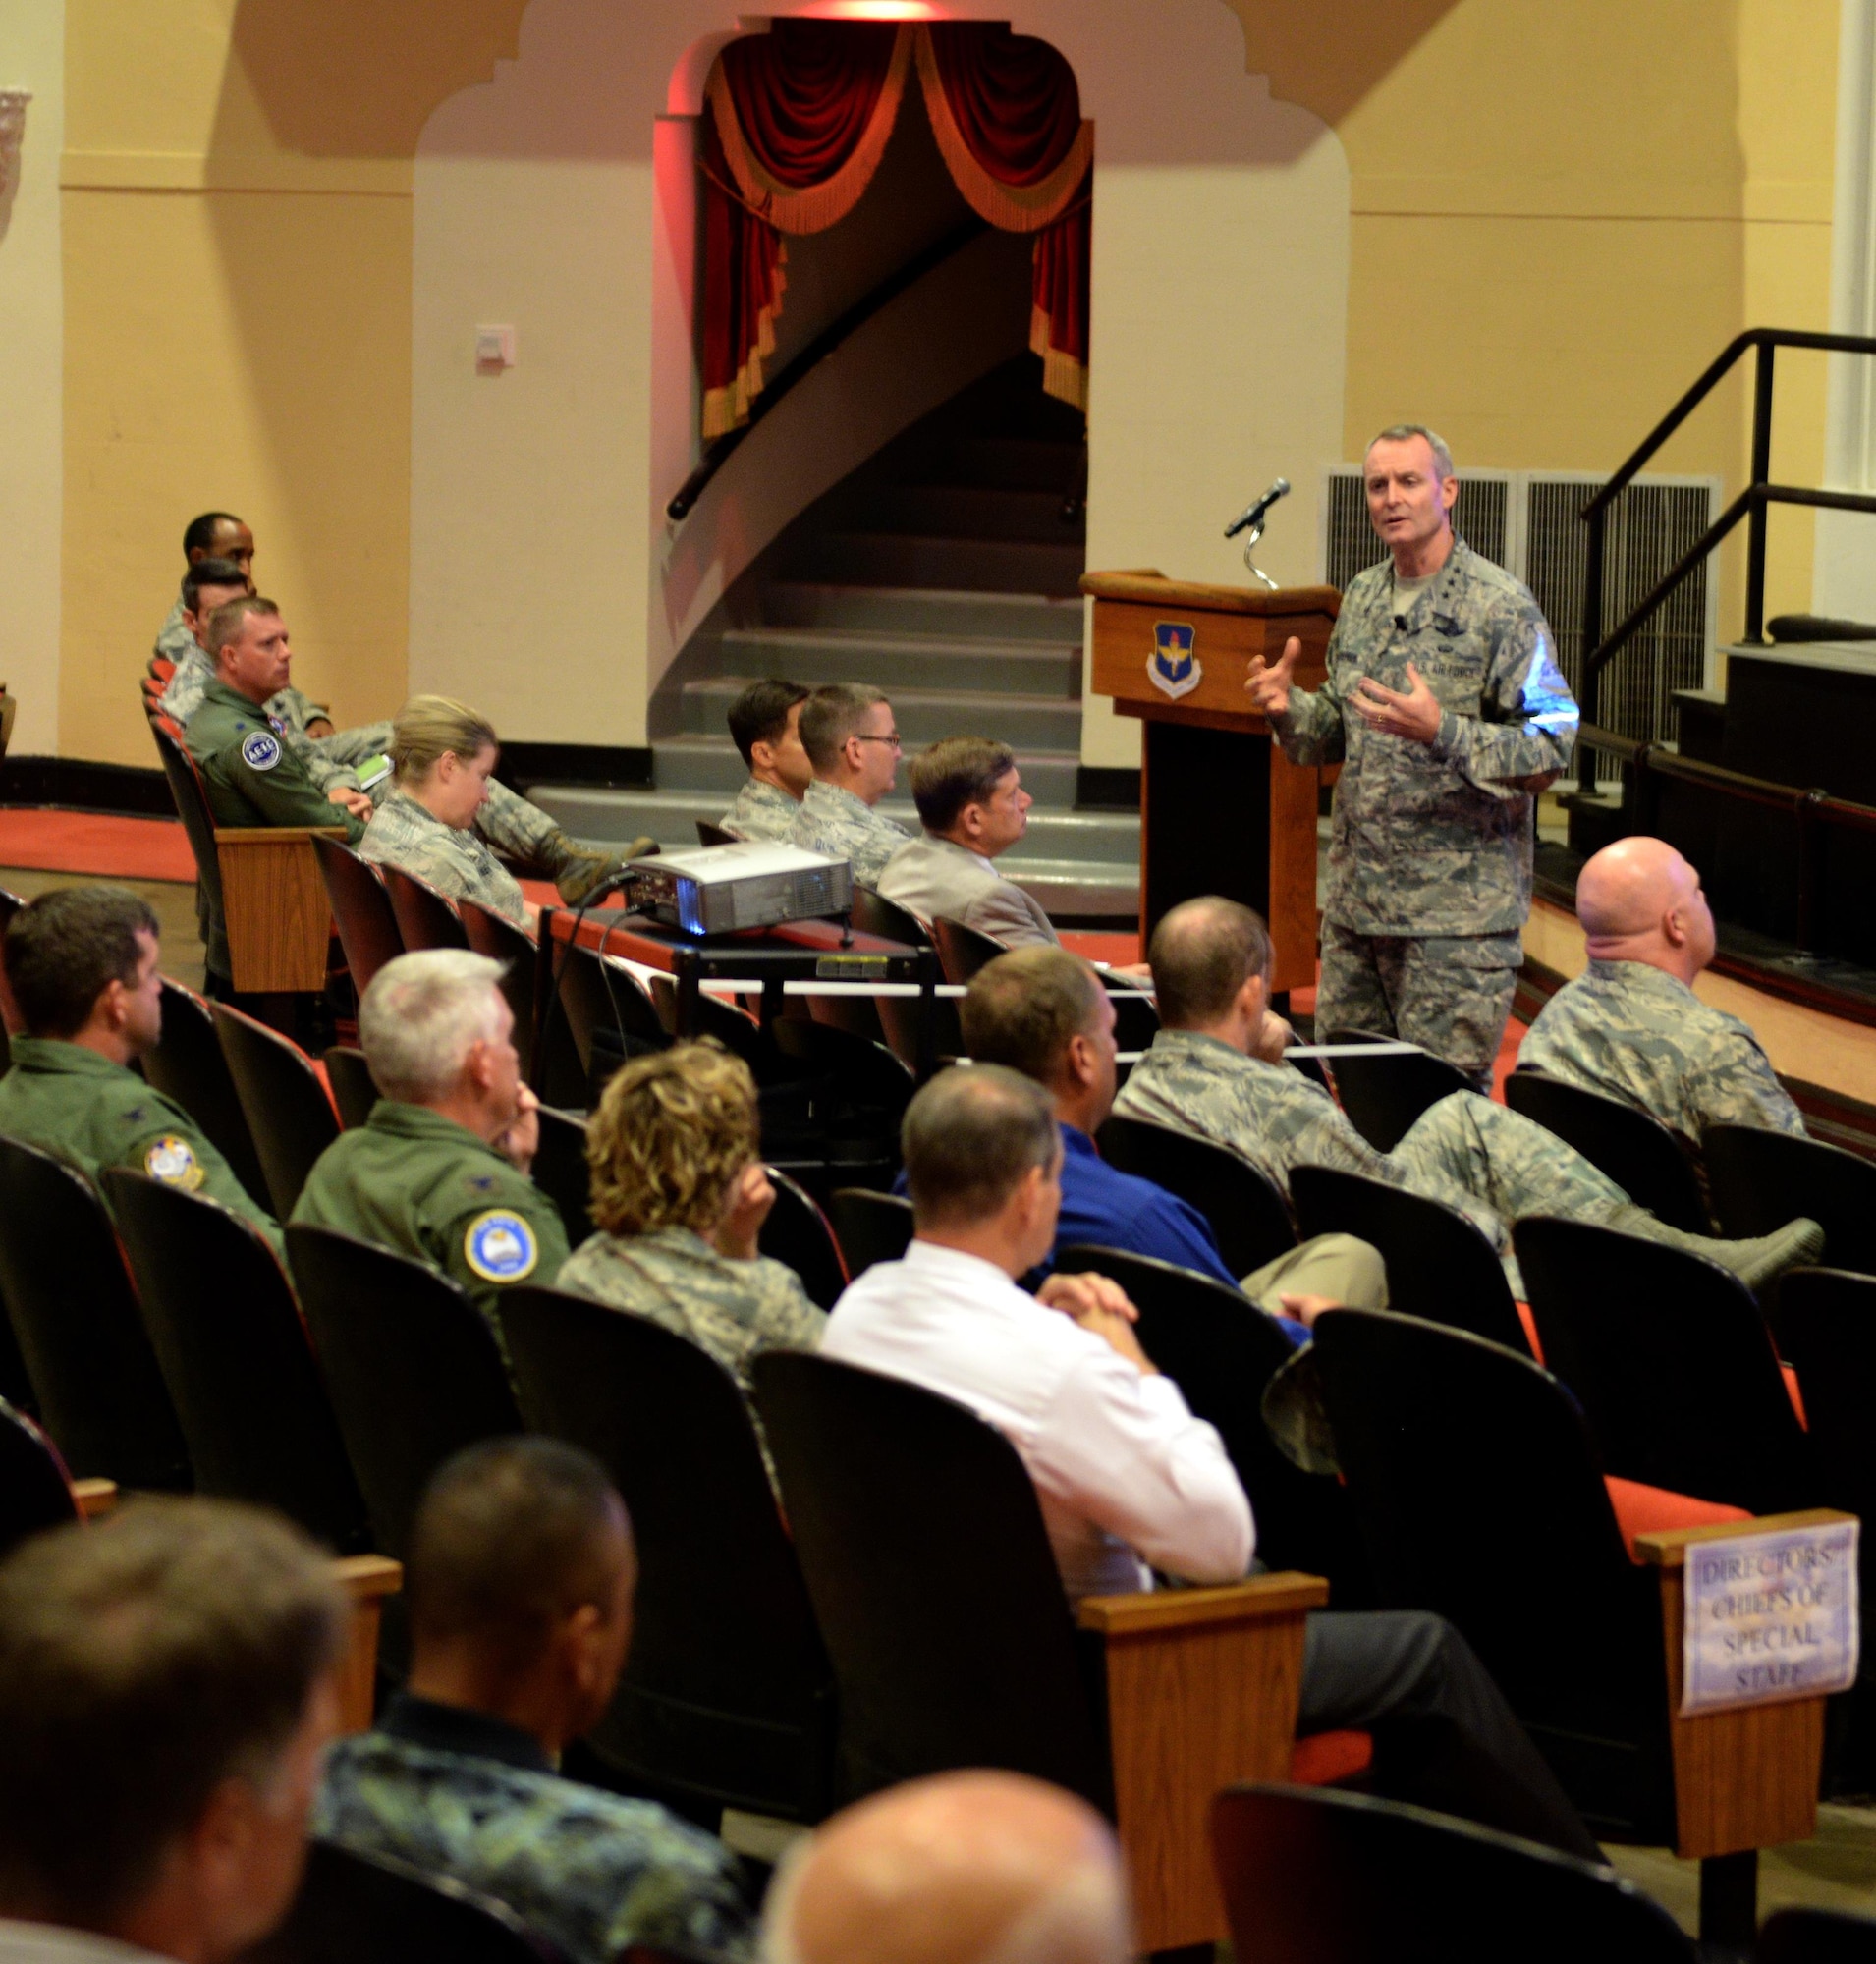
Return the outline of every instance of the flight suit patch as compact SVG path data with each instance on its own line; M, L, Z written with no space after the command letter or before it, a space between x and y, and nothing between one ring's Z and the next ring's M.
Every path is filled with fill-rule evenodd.
M482 1213L470 1223L466 1233L464 1251L469 1267L479 1277L489 1282L507 1283L523 1280L534 1270L538 1259L538 1243L527 1221L514 1211L498 1209Z
M282 749L279 738L269 731L256 730L243 739L240 749L242 760L258 773L274 769L280 760Z
M198 1157L187 1141L177 1135L164 1135L151 1143L144 1156L144 1172L157 1182L194 1192L203 1185L205 1174Z

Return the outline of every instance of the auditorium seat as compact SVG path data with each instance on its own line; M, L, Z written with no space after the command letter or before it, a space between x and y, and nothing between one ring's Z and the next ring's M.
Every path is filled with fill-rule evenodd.
M758 1252L779 1261L795 1271L811 1300L829 1310L851 1279L831 1226L815 1201L796 1180L771 1164L767 1169L777 1200L759 1231Z
M809 1354L770 1351L755 1360L756 1400L779 1475L786 1513L840 1691L841 1764L855 1794L956 1767L995 1767L1053 1781L1117 1817L1134 1880L1143 1951L1223 1937L1202 1845L1206 1808L1221 1783L1293 1764L1294 1693L1237 1700L1208 1694L1187 1704L1142 1691L1136 1623L1150 1619L1154 1683L1177 1682L1186 1666L1181 1632L1202 1626L1207 1669L1264 1685L1298 1681L1302 1612L1327 1599L1319 1579L1279 1574L1182 1595L1096 1597L1072 1609L1062 1588L1033 1484L1009 1439L959 1404L910 1384ZM1106 1657L1106 1724L1081 1661L1098 1634Z
M938 951L946 982L966 987L977 972L1009 950L994 938L964 923L945 916L935 916L931 924L931 938ZM1161 1024L1153 999L1141 990L1102 978L1116 1009L1115 1037L1118 1049L1125 1053L1140 1052L1149 1047Z
M340 839L315 838L312 844L356 994L361 996L380 967L406 951L390 898L374 867Z
M325 1052L321 1061L329 1090L345 1129L355 1129L365 1124L381 1097L361 1049L344 1045L334 1045Z
M1756 1128L1730 1125L1711 1127L1703 1136L1702 1146L1715 1214L1725 1234L1742 1238L1772 1231L1798 1215L1818 1220L1825 1231L1824 1259L1834 1268L1876 1276L1876 1165L1853 1153L1818 1141Z
M1865 1631L1876 1600L1876 1278L1816 1268L1790 1271L1781 1279L1780 1315L1785 1350L1799 1379L1823 1503L1856 1514L1865 1524L1858 1548ZM1866 1664L1858 1685L1849 1696L1852 1712L1843 1778L1847 1790L1866 1793L1876 1788L1876 1675ZM1863 1657L1873 1657L1866 1637Z
M1263 1419L1262 1398L1271 1379L1295 1352L1278 1324L1221 1282L1158 1260L1096 1246L1075 1245L1057 1250L1057 1273L1098 1272L1122 1285L1139 1313L1137 1336L1146 1354L1179 1388L1192 1413L1216 1427L1253 1507L1259 1559L1272 1568L1298 1568L1329 1577L1338 1608L1354 1607L1372 1594L1347 1495L1334 1479L1303 1473L1279 1451Z
M82 1175L51 1156L16 1140L0 1138L0 1292L33 1390L39 1419L74 1476L110 1478L121 1487L188 1491L193 1480L186 1446L140 1317L134 1284L113 1225L97 1192Z
M0 1399L0 1558L28 1535L82 1518L81 1504L55 1448L31 1419ZM116 1493L111 1482L96 1482L92 1485Z
M855 882L853 889L852 923L855 930L916 948L934 947L932 938L919 918L909 910L887 900L872 888Z
M1376 1150L1390 1153L1424 1112L1455 1091L1474 1091L1471 1081L1452 1065L1424 1051L1385 1051L1366 1057L1357 1049L1327 1061L1337 1096L1348 1118ZM1327 1045L1363 1047L1390 1044L1397 1040L1361 1031L1341 1030L1319 1039Z
M185 986L168 977L162 978L162 1016L159 1042L138 1061L145 1079L186 1111L225 1158L256 1205L271 1210L273 1201L250 1129L217 1033L209 1004Z
M1459 1210L1435 1199L1357 1174L1319 1167L1297 1167L1291 1173L1291 1194L1303 1237L1343 1231L1366 1240L1382 1254L1388 1271L1390 1309L1464 1331L1528 1356L1531 1347L1498 1256L1479 1228Z
M1211 1815L1214 1851L1238 1958L1264 1964L1581 1964L1594 1958L1622 1964L1694 1964L1696 1949L1664 1907L1616 1872L1480 1826L1363 1793L1273 1785L1238 1785L1218 1795Z
M855 883L851 920L855 929L916 949L933 948L932 939L917 916L879 896L873 889ZM873 1000L890 1049L909 1066L917 1068L919 1032L918 1017L919 1006L915 998L879 996ZM940 998L935 1001L932 1049L935 1060L950 1060L962 1055L964 1049L956 998Z
M850 1279L855 1279L874 1264L902 1259L913 1235L913 1213L910 1200L869 1189L845 1187L832 1192L826 1212L842 1253Z
M594 1231L590 1211L591 1175L586 1154L587 1128L584 1116L542 1105L539 1111L539 1144L530 1173L536 1186L554 1202L563 1224L570 1248L576 1248Z
M536 974L539 959L536 944L525 931L508 918L469 900L457 901L459 915L470 950L504 964L501 987L515 1017L512 1039L521 1059L522 1075L530 1083L533 1077L537 1014Z
M372 1546L361 1500L286 1276L269 1246L238 1217L212 1202L123 1169L109 1169L100 1176L136 1277L142 1319L182 1429L199 1492L277 1508L341 1554L364 1553Z
M606 1465L631 1514L639 1566L631 1656L612 1709L587 1739L635 1787L677 1797L690 1809L728 1807L816 1821L833 1805L833 1680L796 1557L765 1470L750 1413L734 1380L713 1357L684 1337L631 1313L550 1288L522 1284L505 1291L498 1307L524 1417L530 1429L583 1447Z
M426 1874L384 1856L367 1856L315 1837L294 1902L283 1923L270 1936L241 1953L241 1964L572 1964L554 1944L528 1928L507 1905L475 1891L450 1877Z
M784 1015L773 1020L762 1041L773 1053L773 1063L757 1072L757 1083L768 1095L763 1098L764 1157L792 1164L799 1149L804 1163L800 1171L823 1192L834 1179L857 1185L890 1186L903 1162L899 1136L905 1114L916 1087L910 1069L886 1046L850 1030L806 1017ZM792 1148L773 1131L771 1110L776 1117L797 1113L807 1121L799 1131L799 1147Z
M1622 1187L1631 1200L1672 1227L1702 1235L1713 1231L1694 1163L1673 1133L1649 1114L1632 1105L1531 1070L1514 1070L1505 1081L1507 1107L1539 1123L1569 1144Z
M341 1123L330 1093L311 1059L290 1038L219 1001L211 1006L214 1025L267 1181L272 1214L283 1223L290 1218L312 1165L339 1134Z
M1576 1395L1607 1470L1624 1478L1766 1513L1821 1504L1820 1475L1806 1436L1793 1409L1768 1330L1752 1296L1737 1279L1703 1258L1606 1227L1535 1217L1517 1224L1513 1235L1548 1369Z
M1122 1172L1147 1179L1190 1204L1209 1222L1226 1267L1241 1279L1295 1247L1297 1237L1288 1201L1265 1173L1233 1150L1155 1122L1114 1115L1101 1125L1095 1137L1102 1158Z
M380 869L405 951L441 950L468 950L468 936L451 900L426 881L392 863L383 862Z
M672 1041L644 985L618 961L603 959L591 950L572 943L559 943L550 952L550 998L532 1081L545 1102L564 1109L586 1109L593 1084L629 1058L667 1048Z
M417 1500L430 1475L453 1452L479 1440L523 1430L494 1334L460 1286L420 1262L346 1235L303 1225L286 1228L289 1260L316 1359L369 1517L375 1548L403 1560Z
M1876 1917L1858 1916L1844 1911L1812 1907L1788 1907L1775 1912L1760 1929L1754 1955L1757 1964L1876 1964Z

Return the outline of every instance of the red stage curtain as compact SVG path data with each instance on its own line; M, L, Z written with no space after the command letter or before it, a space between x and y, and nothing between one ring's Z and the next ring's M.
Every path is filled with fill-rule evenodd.
M1080 119L1076 81L1068 62L1049 44L994 24L936 24L919 29L916 52L926 104L937 140L961 191L982 217L1003 230L1035 231L1031 346L1044 360L1044 389L1086 411L1092 125Z
M705 212L702 280L703 436L707 440L743 423L762 386L786 281L783 234L819 232L845 216L864 193L891 136L914 53L934 134L959 190L981 216L1001 229L1035 233L1031 345L1044 361L1044 389L1086 410L1092 126L1081 119L1074 71L1049 44L984 23L893 27L784 18L770 31L732 42L711 72L702 138Z
M724 50L709 79L703 147L705 215L704 232L703 434L707 440L746 420L749 403L763 386L761 362L774 350L773 323L785 286L783 234L821 231L846 216L866 191L895 125L911 51L909 27L783 18L767 33L739 39Z

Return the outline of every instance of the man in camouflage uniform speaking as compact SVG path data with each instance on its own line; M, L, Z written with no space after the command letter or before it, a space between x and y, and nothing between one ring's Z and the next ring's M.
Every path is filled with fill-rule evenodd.
M1485 1085L1509 1015L1530 899L1534 797L1568 766L1579 714L1555 661L1552 633L1529 590L1457 538L1450 520L1459 486L1445 442L1419 425L1397 425L1374 439L1364 464L1370 518L1391 558L1351 580L1329 647L1324 686L1314 694L1292 686L1301 643L1293 637L1274 669L1253 656L1244 686L1295 764L1344 764L1336 791L1316 1018L1317 1030L1361 1029L1414 1041Z
M1241 1153L1288 1192L1292 1170L1301 1165L1353 1173L1455 1206L1474 1222L1498 1250L1515 1295L1524 1293L1512 1252L1511 1225L1529 1215L1547 1215L1604 1226L1694 1252L1721 1263L1753 1287L1795 1261L1816 1259L1824 1240L1817 1225L1803 1220L1759 1240L1720 1240L1673 1229L1633 1203L1618 1184L1546 1128L1470 1091L1456 1091L1425 1111L1391 1153L1381 1153L1359 1134L1323 1088L1282 1058L1288 1026L1267 1011L1271 944L1264 923L1248 908L1214 896L1186 902L1165 915L1151 939L1150 961L1163 1025L1116 1100L1115 1113L1197 1135Z
M1589 956L1587 970L1554 995L1523 1039L1517 1064L1638 1107L1695 1147L1711 1125L1736 1124L1804 1136L1803 1119L1748 1025L1699 1000L1691 985L1716 954L1714 922L1696 870L1662 840L1633 836L1608 846L1585 862L1577 881L1576 905Z

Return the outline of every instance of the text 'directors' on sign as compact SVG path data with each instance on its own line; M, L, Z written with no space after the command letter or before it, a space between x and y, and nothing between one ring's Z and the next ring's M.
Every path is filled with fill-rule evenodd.
M1859 1523L1854 1519L1700 1541L1686 1548L1682 1717L1755 1704L1816 1697L1849 1688L1857 1672L1859 1620L1857 1558Z

